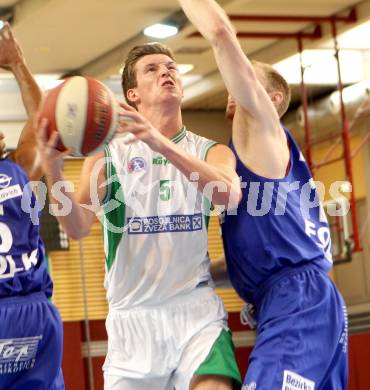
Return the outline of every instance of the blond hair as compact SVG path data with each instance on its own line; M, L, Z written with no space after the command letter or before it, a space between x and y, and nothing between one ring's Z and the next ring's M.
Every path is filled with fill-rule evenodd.
M281 117L285 114L289 106L291 97L291 91L287 81L283 78L281 74L274 69L271 65L264 63L256 61L252 61L254 68L261 69L265 77L266 85L266 92L272 92L277 91L281 92L283 96L283 100L277 108L278 115Z

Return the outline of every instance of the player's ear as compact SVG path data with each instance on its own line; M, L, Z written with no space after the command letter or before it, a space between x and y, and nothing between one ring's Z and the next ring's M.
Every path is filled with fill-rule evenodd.
M269 95L271 100L276 107L279 106L282 102L284 98L283 93L279 91L273 91L275 92L270 92Z
M130 88L132 89L128 89L126 94L126 98L128 102L134 103L136 104L138 102L139 98L138 94L135 88Z

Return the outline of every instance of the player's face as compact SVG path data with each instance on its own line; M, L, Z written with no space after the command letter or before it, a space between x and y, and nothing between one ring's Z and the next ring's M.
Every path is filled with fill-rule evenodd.
M169 57L163 54L150 54L152 55L147 55L138 60L135 66L136 73L137 87L131 90L137 106L159 104L164 102L168 103L173 102L181 102L183 91L180 75L178 71L176 63Z
M236 106L236 104L232 96L230 95L228 95L228 100L225 115L227 119L232 120L235 114Z

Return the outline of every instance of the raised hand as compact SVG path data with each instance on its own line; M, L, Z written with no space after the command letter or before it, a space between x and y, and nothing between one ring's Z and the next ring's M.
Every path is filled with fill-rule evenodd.
M37 145L38 155L43 172L47 175L59 174L63 169L63 158L72 152L70 149L62 152L56 149L59 139L59 135L56 131L51 134L49 138L48 133L48 120L44 118L40 118L40 116L36 115L33 126L33 128Z
M120 103L121 108L120 115L121 119L121 123L120 127L117 132L122 134L129 133L135 137L130 137L126 140L126 144L134 143L140 140L148 144L152 150L160 152L162 144L167 138L157 129L142 115L132 107L124 103Z
M8 22L5 22L4 27L0 31L0 67L8 70L13 69L15 65L16 65L20 62L24 61L23 53L21 48L14 36L11 28Z

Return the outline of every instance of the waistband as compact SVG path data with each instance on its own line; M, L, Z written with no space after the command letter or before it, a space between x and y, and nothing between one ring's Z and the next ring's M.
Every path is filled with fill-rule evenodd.
M262 283L257 290L253 295L254 304L257 309L260 305L265 294L277 283L283 278L290 277L303 272L310 271L317 271L326 276L329 277L327 272L323 270L315 263L310 262L305 264L294 267L290 267L286 266L278 272L273 274Z
M38 301L47 301L47 296L46 298L45 292L41 291L33 293L27 295L17 296L15 296L0 298L0 306L4 305L28 303Z

